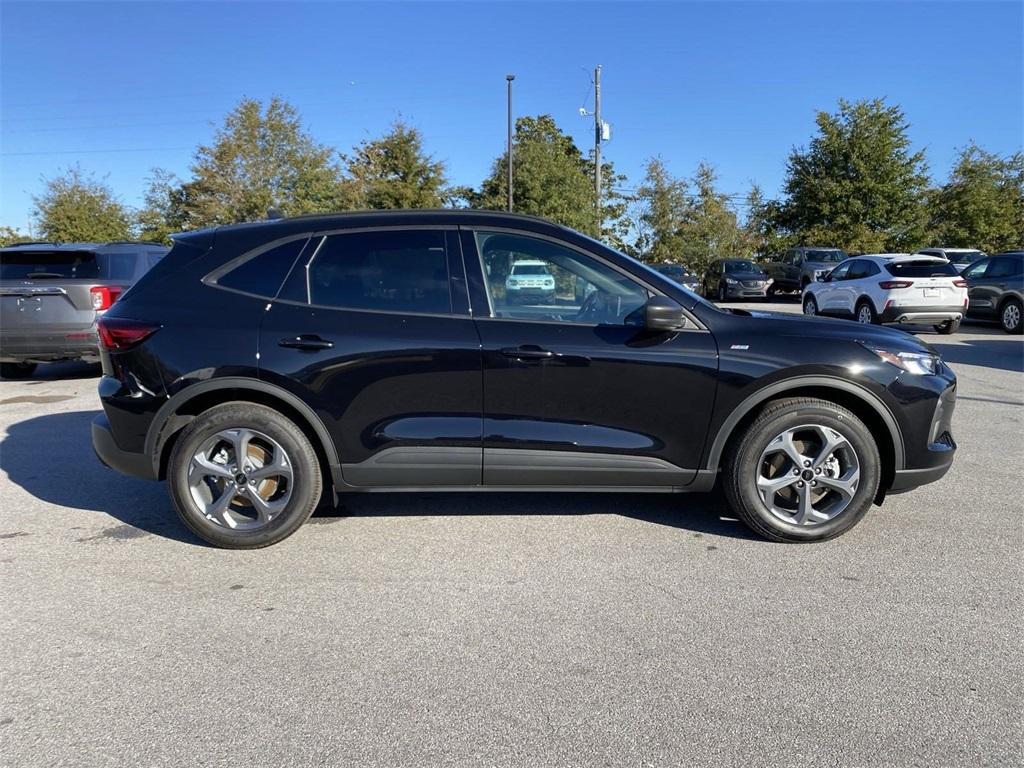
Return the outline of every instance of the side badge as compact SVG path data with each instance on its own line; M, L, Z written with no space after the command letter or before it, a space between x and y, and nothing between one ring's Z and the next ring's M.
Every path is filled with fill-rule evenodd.
M749 345L741 344L733 344L729 349L736 350L745 350L749 349Z

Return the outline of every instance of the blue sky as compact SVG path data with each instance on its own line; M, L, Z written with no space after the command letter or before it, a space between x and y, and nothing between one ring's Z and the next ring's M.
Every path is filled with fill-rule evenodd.
M742 194L756 180L771 197L779 191L789 150L810 140L816 109L834 109L838 99L885 97L905 109L914 146L926 150L933 178L944 179L956 149L972 140L1003 155L1022 148L1024 2L974 2L536 3L514 2L442 3L1 3L0 9L0 223L25 229L40 179L75 164L106 179L128 205L139 205L145 178L154 165L185 175L195 146L210 139L214 126L242 95L263 98L277 93L297 106L314 137L345 152L358 141L381 134L399 116L422 129L429 151L446 162L454 183L477 184L504 148L506 72L515 72L515 113L549 113L585 147L592 141L592 127L577 111L593 105L590 74L595 64L603 64L603 109L615 132L604 154L637 185L646 158L659 153L675 174L690 174L701 159L715 164L723 191Z

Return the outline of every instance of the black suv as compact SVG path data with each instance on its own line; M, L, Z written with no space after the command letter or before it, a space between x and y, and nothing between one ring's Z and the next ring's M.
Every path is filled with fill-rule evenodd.
M210 542L235 549L265 546L289 536L309 517L325 488L333 499L355 491L528 490L709 491L720 476L730 505L753 529L784 542L822 540L844 533L889 492L904 491L944 476L956 450L950 427L957 378L929 346L903 332L824 319L720 309L644 265L569 229L532 217L475 211L403 211L307 217L223 227L180 235L169 255L119 299L100 321L104 375L98 388L105 412L93 422L93 444L104 464L129 474L166 481L185 525ZM505 287L513 263L542 261L555 281L554 295L542 305L511 302Z

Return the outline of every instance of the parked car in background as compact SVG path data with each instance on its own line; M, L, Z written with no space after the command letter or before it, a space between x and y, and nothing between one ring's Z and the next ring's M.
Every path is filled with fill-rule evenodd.
M956 376L934 351L911 334L803 317L720 309L650 268L579 233L539 218L497 212L454 210L365 212L267 221L178 235L173 250L100 320L104 376L97 387L104 411L92 424L93 446L104 464L129 474L167 481L178 515L195 534L222 547L263 547L290 536L308 519L323 492L336 503L348 493L375 491L708 491L721 481L731 509L764 537L793 542L822 541L849 531L884 495L938 480L948 471L957 449L950 426L956 399ZM563 288L549 307L507 304L503 265L511 259L545 263Z
M839 248L796 247L787 251L780 260L768 263L764 268L773 281L770 294L785 291L802 291L806 285L815 281L818 276L827 272L846 259L848 255Z
M852 318L863 324L892 323L913 323L932 324L939 333L952 334L958 329L967 308L967 282L950 262L940 257L900 254L876 254L848 259L804 289L803 308L806 315L829 315Z
M555 279L545 262L533 260L520 260L514 262L505 283L506 297L510 303L546 303L553 300L555 293Z
M96 320L137 280L167 253L168 248L159 244L135 242L108 243L24 243L0 249L0 377L21 378L32 375L38 363L69 359L77 359L94 362L99 360Z
M966 279L969 297L968 316L982 319L997 320L1007 333L1024 333L1022 314L1024 307L1024 251L1015 251L984 258L972 265L961 274Z
M935 256L945 258L956 267L961 272L975 262L985 257L985 253L976 249L964 248L925 248L917 251L918 254Z
M704 296L722 301L745 298L766 298L773 281L760 266L748 259L718 259L711 263L703 276L702 283Z
M674 263L660 263L651 265L655 270L690 290L695 292L699 292L700 282L700 278L689 270L685 265Z

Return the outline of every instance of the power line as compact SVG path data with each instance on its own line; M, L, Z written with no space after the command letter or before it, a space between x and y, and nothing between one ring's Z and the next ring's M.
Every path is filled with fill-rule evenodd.
M27 156L41 156L58 155L81 154L100 154L144 152L181 151L195 149L191 146L184 146L180 147L161 147L139 148L122 148L56 151L5 152L0 152L0 156L6 157Z

